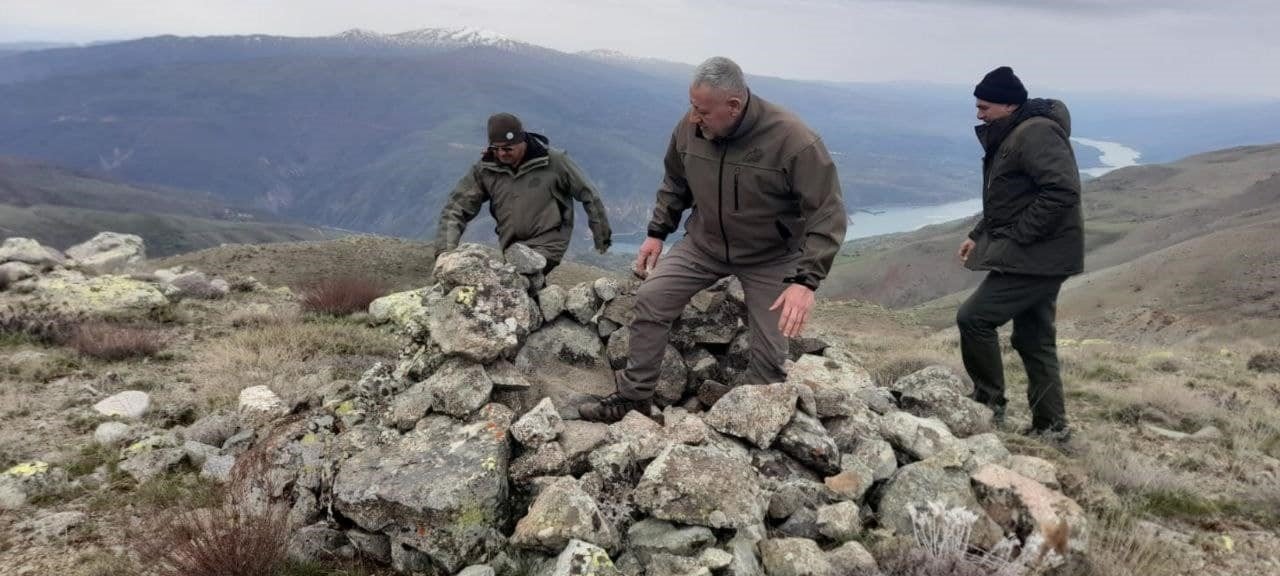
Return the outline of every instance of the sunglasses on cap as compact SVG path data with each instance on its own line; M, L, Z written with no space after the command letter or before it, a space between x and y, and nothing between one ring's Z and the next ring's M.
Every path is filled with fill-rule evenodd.
M509 153L513 152L517 145L488 145L488 150L495 153L501 152L505 153Z

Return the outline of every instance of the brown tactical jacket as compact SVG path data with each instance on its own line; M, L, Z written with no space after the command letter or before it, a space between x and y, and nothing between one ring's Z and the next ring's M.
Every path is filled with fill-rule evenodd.
M648 236L663 239L677 228L684 210L692 209L685 226L688 242L732 265L751 265L769 262L798 251L801 255L796 271L786 280L815 288L825 278L844 239L847 220L836 168L820 138L792 113L751 94L738 128L728 138L708 140L686 115L675 127L665 158L665 176L657 194L656 206L648 228Z

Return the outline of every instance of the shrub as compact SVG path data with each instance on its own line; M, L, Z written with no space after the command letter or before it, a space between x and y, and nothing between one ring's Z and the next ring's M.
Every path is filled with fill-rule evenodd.
M317 313L335 316L343 316L367 310L370 303L388 293L385 285L377 281L351 276L343 276L324 279L302 290L302 305L304 310Z
M115 361L155 355L165 347L166 342L157 329L140 326L121 325L95 321L80 324L68 333L63 344L85 356L106 361Z
M1253 371L1263 373L1280 373L1280 351L1272 350L1259 353L1252 356L1247 363L1247 368Z
M192 510L161 515L144 529L132 535L131 542L142 563L159 576L274 576L285 560L289 531L286 511L279 506L257 511L240 504L228 504L217 508Z

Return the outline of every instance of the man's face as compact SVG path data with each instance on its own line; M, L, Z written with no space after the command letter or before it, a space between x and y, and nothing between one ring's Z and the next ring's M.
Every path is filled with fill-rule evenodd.
M705 137L713 139L728 136L743 111L744 99L738 96L732 96L722 90L700 84L690 87L690 121L699 127Z
M523 158L527 149L527 143L523 142L514 143L509 142L501 143L491 144L489 148L494 154L498 161L502 164L514 167L519 165Z
M977 114L977 118L984 123L989 124L1009 116L1018 109L1016 105L992 103L978 98L976 101Z

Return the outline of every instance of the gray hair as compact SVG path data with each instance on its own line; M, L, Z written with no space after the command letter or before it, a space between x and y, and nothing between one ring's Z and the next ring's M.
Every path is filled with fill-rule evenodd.
M726 92L731 95L738 96L744 96L748 93L748 89L744 74L738 64L728 58L718 56L707 59L696 68L692 82L693 86L703 85Z

